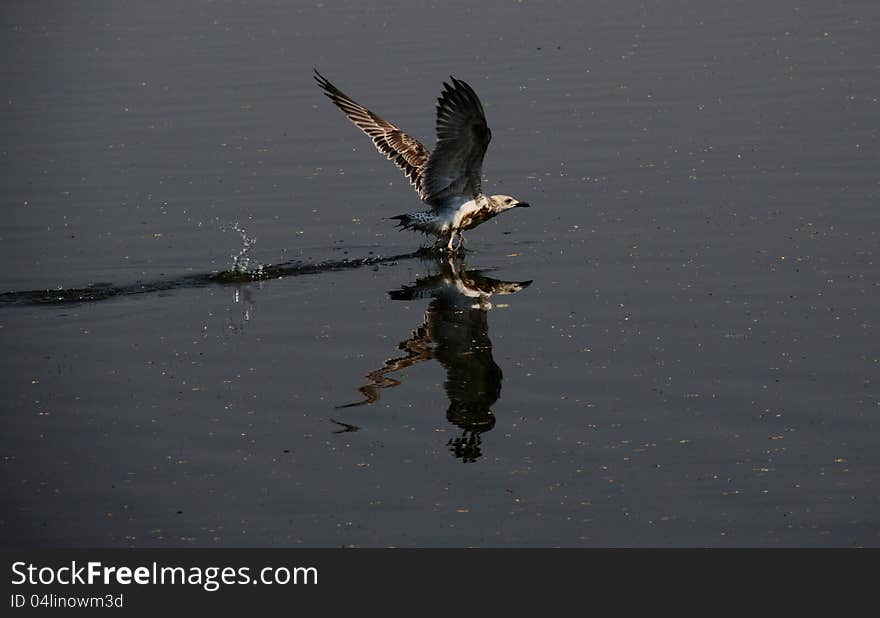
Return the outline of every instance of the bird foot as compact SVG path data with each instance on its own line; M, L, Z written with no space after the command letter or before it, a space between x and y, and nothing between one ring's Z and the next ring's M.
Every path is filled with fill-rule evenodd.
M442 245L434 246L433 250L437 253L445 255L456 256L462 255L466 253L466 248L461 245L456 246L451 248L444 244Z
M462 242L456 245L451 247L445 242L439 242L430 247L425 247L425 249L434 253L444 255L462 255L467 251Z

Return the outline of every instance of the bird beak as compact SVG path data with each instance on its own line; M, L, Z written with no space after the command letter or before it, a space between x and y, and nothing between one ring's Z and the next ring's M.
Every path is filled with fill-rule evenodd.
M515 204L515 207L530 207L530 204L526 202L517 202L519 203Z

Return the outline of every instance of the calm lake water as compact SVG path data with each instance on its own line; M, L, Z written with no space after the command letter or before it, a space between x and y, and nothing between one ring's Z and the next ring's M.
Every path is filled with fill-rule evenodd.
M2 61L0 284L2 511L0 545L14 546L880 546L880 349L876 329L880 306L880 7L876 0L781 2L648 1L435 3L393 1L382 6L340 2L6 3L0 12ZM357 100L432 147L435 100L449 74L468 81L481 97L494 135L484 166L485 189L531 202L470 232L464 261L414 255L425 238L396 230L387 217L421 208L405 178L322 96L311 76L313 66ZM221 283L208 277L236 266L272 273L266 281Z

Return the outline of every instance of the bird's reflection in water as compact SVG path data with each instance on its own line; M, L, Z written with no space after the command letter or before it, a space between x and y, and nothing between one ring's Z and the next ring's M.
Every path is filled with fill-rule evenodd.
M500 397L503 373L492 357L492 345L488 332L488 311L495 306L490 300L492 296L516 293L528 286L532 281L503 281L485 276L478 270L466 270L462 260L439 258L433 266L437 273L419 279L412 285L389 292L389 297L394 300L431 299L423 323L413 331L411 336L397 346L406 354L385 361L384 366L365 375L371 381L359 389L363 396L362 400L342 407L346 408L375 403L379 399L381 389L400 385L400 381L389 375L430 359L435 359L446 369L447 377L444 387L450 403L446 413L447 419L462 431L461 435L448 441L450 452L465 462L474 462L481 456L482 434L494 428L495 420L491 407Z

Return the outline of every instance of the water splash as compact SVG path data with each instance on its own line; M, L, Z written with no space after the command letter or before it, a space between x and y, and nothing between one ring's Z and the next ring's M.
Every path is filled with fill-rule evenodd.
M256 263L252 268L252 258L248 255L252 247L256 244L257 238L249 236L244 227L236 220L227 228L224 226L223 230L230 229L238 233L242 241L242 246L238 253L231 255L232 263L230 270L231 272L251 276L255 278L261 278L265 266L261 263Z

